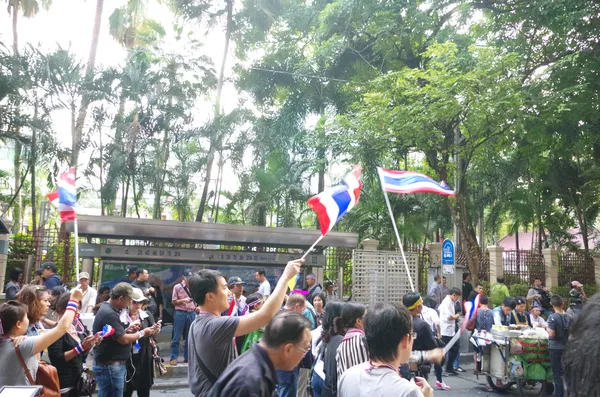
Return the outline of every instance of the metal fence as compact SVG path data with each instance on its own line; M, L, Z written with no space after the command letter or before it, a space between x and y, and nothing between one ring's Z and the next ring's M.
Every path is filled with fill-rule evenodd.
M490 258L488 251L484 251L479 263L479 272L478 277L480 281L485 281L489 282L489 278ZM467 257L466 253L462 250L458 250L455 257L455 261L456 265L464 267L469 270Z
M352 254L353 250L349 248L337 247L330 247L325 250L326 260L324 271L325 280L334 282L334 284L338 284L340 277L340 271L343 278L343 290L337 292L340 297L351 295L352 287Z
M595 265L592 255L581 252L560 252L558 259L558 277L559 285L564 286L569 286L572 281L576 280L583 284L595 284Z
M541 280L545 280L545 264L543 255L536 251L514 250L505 250L503 253L504 275L506 285L517 284L525 284L529 285L533 283L534 278L540 278Z

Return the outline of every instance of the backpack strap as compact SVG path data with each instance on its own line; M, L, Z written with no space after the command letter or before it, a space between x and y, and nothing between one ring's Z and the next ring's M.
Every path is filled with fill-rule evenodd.
M31 374L30 370L27 366L23 357L20 351L19 347L15 347L15 350L20 363L24 370L24 372L30 384L31 385L35 385L35 382Z

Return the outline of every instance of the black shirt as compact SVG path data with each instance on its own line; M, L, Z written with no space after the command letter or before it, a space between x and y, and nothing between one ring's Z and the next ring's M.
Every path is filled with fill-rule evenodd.
M77 385L82 372L82 354L78 355L68 361L65 360L64 354L80 344L68 333L67 333L48 347L48 354L52 365L57 369L60 387L63 388L73 387Z
M413 330L417 335L417 336L413 344L413 350L418 351L425 351L432 350L437 348L437 344L433 337L432 330L428 323L418 316L413 318Z
M326 376L321 395L323 397L334 397L338 395L337 390L338 383L337 374L337 364L336 357L337 349L344 337L336 335L331 337L330 341L325 348L325 352L323 357L324 365L324 372Z
M100 344L95 347L94 352L95 361L100 363L117 360L128 360L131 349L131 344L121 344L116 340L125 334L125 328L120 321L118 311L109 304L109 301L102 304L95 317L93 325L93 334L99 333L106 324L110 325L114 330L114 334L104 339Z
M209 395L211 397L277 397L276 386L278 382L274 366L266 352L257 342L252 348L230 364L224 372L219 377Z
M470 295L473 290L473 287L471 283L464 281L462 287L462 299L465 300L469 300L471 299L467 299Z

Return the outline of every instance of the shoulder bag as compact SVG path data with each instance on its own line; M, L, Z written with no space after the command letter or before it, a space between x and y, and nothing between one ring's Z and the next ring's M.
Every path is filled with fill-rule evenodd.
M17 346L15 350L27 378L30 384L42 386L40 397L61 397L58 375L57 371L55 367L43 361L38 361L38 369L36 375L36 381L33 380L31 373L25 362L21 353Z
M97 382L95 377L91 374L87 368L85 368L82 373L76 387L78 396L83 397L91 396L95 393L96 389L96 384Z

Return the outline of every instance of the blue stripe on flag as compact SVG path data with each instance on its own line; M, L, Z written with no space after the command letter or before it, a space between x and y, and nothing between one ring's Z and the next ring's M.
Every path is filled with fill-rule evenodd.
M338 205L339 211L338 216L335 222L341 218L347 211L351 201L350 195L349 191L344 189L338 192L334 193L333 198L337 205Z
M59 188L58 190L59 194L59 203L73 207L76 205L76 194L71 193L65 189L60 187Z
M417 175L403 176L393 177L386 175L384 177L384 182L391 185L398 186L406 186L417 183L421 182L432 183L436 183L430 179L426 177Z

